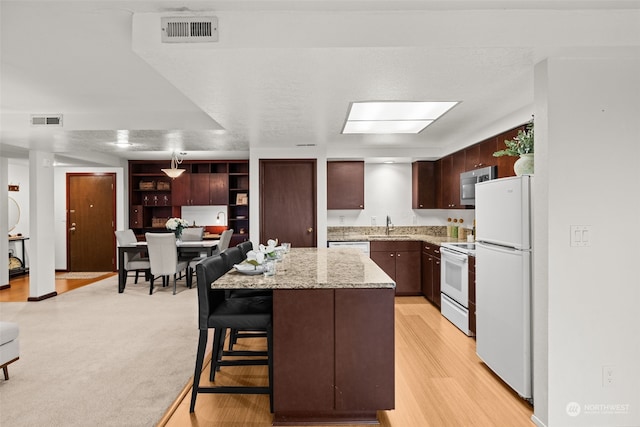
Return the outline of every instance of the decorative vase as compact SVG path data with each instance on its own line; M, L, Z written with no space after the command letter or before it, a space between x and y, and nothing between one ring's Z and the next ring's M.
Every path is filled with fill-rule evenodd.
M534 153L521 154L519 158L514 164L514 171L517 176L526 175L534 175Z
M178 229L174 230L174 233L177 241L181 241L182 232L182 228L176 228Z

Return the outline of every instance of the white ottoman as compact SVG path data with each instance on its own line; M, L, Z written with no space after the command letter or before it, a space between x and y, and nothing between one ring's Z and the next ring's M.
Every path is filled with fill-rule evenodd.
M5 380L9 380L8 369L7 365L19 359L19 329L16 323L0 321L0 366L3 371Z

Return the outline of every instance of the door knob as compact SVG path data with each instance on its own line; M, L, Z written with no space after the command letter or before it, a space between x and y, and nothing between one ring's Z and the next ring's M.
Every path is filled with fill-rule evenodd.
M313 232L313 228L312 227L308 227L310 228L307 228L307 232L309 233Z
M77 229L74 227L72 227L68 230L70 231L74 231Z

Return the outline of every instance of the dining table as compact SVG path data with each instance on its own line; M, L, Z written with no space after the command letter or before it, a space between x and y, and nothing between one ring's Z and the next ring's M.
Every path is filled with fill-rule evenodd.
M197 256L200 254L205 254L210 257L219 244L219 240L184 241L177 240L176 243L176 249L179 256L185 256L190 255ZM118 246L118 292L123 293L126 286L127 272L125 268L125 253L143 253L147 252L147 241L140 241L133 245L124 245Z
M350 424L377 423L377 411L395 409L394 356L394 310L395 282L365 254L356 249L330 248L293 248L277 261L275 275L267 276L256 271L234 268L211 284L213 289L271 289L273 293L273 398L274 405L273 425L309 424Z

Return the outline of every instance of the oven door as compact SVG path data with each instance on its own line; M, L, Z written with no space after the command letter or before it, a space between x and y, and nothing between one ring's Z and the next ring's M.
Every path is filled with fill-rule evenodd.
M441 247L441 292L445 294L465 308L468 308L468 255L450 250L445 247Z

